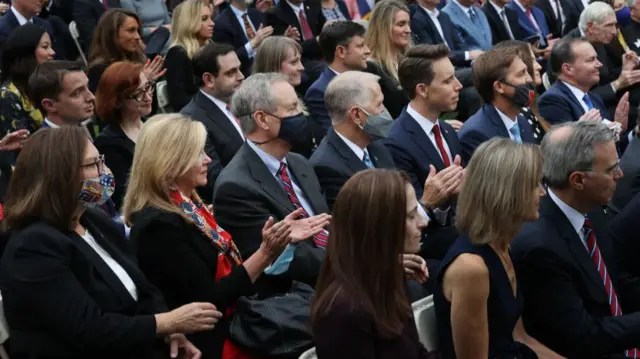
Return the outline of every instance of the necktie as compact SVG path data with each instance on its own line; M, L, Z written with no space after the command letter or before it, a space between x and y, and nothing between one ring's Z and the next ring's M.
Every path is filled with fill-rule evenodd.
M303 38L304 40L308 40L313 38L313 34L309 24L306 17L303 9L301 8L298 15L300 24L301 26Z
M449 167L451 163L450 159L445 149L440 129L438 124L435 124L432 130L432 131L434 135L437 146L442 158L445 167Z
M585 218L583 229L585 233L587 248L594 264L603 282L609 301L611 316L618 316L622 315L622 311L619 305L618 299L606 266L603 259L597 243L595 233L593 230L589 219ZM630 349L625 352L625 357L636 358L640 357L640 350L635 348L634 349Z
M528 18L539 34L540 32L540 30L537 23L536 23L535 19L532 15L531 9L526 9L526 14Z
M502 9L500 14L506 29L511 40L512 39L513 41L514 37L513 34L512 34L508 20L506 16L506 13L504 9Z
M108 4L107 0L101 0L101 2L102 6L106 9L108 9Z
M245 30L248 38L249 38L249 40L253 39L255 36L255 32L249 21L248 13L245 12L242 16L243 21Z
M473 24L478 25L478 20L477 15L476 15L474 10L473 9L469 9L469 15L470 19Z
M367 152L364 152L364 155L362 161L364 165L368 168L373 168L375 167L370 159L370 158Z
M595 108L588 94L585 94L583 98L584 103L587 105L588 110L591 110Z
M520 130L518 122L517 123L517 119L516 122L509 130L509 131L513 136L515 141L518 143L522 144L523 142L520 134Z
M308 218L309 216L308 212L304 208L301 204L296 194L292 183L290 178L288 174L287 165L282 161L278 172L282 181L289 200L293 204L296 209L302 208L302 213L303 217ZM328 231L324 229L322 231L313 237L313 240L316 245L322 248L326 247L328 236Z

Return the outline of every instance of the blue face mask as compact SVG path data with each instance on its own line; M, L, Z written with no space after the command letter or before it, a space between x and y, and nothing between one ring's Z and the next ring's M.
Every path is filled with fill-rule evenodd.
M620 26L624 26L630 23L631 21L631 12L630 8L626 7L623 7L617 11L616 10L616 15L617 21Z
M308 139L309 130L307 123L307 119L302 112L295 115L284 117L280 117L270 114L268 115L278 118L280 121L280 128L277 137L287 142L291 145L294 146L298 144L304 144ZM273 140L273 139L258 143L254 142L259 145L264 144Z

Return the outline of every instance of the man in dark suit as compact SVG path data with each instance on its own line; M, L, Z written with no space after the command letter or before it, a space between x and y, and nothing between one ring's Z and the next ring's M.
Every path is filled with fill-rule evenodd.
M27 23L33 23L45 29L51 38L54 45L54 50L59 50L59 46L56 46L55 39L51 25L46 21L37 16L41 12L43 4L38 0L13 0L12 5L5 15L0 17L0 55L6 41L13 31L16 28Z
M324 93L331 80L338 74L348 71L364 71L367 67L367 60L371 53L365 42L364 36L366 31L364 27L358 23L347 21L339 21L327 25L322 31L318 40L328 66L306 92L304 99L318 132L315 136L320 139L324 137L331 126L331 119L325 106Z
M540 200L539 220L525 224L511 245L512 256L524 300L523 320L527 333L562 356L570 358L611 358L636 357L633 348L640 346L640 313L635 313L640 307L640 286L621 282L608 224L602 207L609 201L622 174L619 168L614 133L599 121L579 121L565 124L550 131L543 140L541 147L545 163L543 176L548 186L548 195Z
M582 0L569 0L561 2L563 11L564 18L562 34L564 36L574 29L578 27L579 19L582 12L588 4L588 1Z
M195 75L200 85L200 90L188 104L182 109L181 113L203 123L207 130L207 139L205 147L205 151L212 160L208 167L207 186L198 189L201 196L206 202L212 198L214 185L222 167L227 165L242 145L245 138L238 120L228 108L233 94L241 86L244 76L240 70L241 64L232 46L227 44L210 43L201 48L194 56L192 60Z
M121 8L120 0L107 0L103 1L93 0L74 0L72 6L72 17L76 24L79 36L79 41L84 52L88 55L92 41L94 31L100 18L108 8Z
M543 49L553 44L550 41L550 31L543 13L543 11L534 6L534 0L512 0L507 6L512 9L517 13L520 26L524 38L535 36L539 36L538 47L539 48Z
M464 161L468 162L477 147L494 137L505 137L520 143L536 143L531 125L520 113L523 107L529 106L530 102L534 96L533 91L533 81L527 70L527 66L518 55L517 49L512 47L494 48L485 53L476 60L473 66L474 76L474 83L485 104L480 110L466 121L458 134L462 146L461 154Z
M527 36L524 36L523 31L519 23L517 12L511 8L506 6L509 2L509 0L487 0L482 9L486 15L491 28L492 36L492 40L494 45L500 42L508 40L522 40Z
M563 9L571 5L567 5L567 2L560 2L560 0L537 0L535 3L535 7L539 8L542 12L544 16L550 32L554 38L561 38L563 35L563 24L566 19L565 11L567 11Z
M273 27L269 26L263 27L264 14L254 8L248 7L244 0L232 0L229 7L222 11L215 19L215 29L212 39L215 42L229 44L235 48L236 52L242 63L242 71L247 77L250 73L256 50L263 40L273 33Z
M311 222L326 221L329 210L313 169L303 157L289 151L305 130L306 117L300 112L297 94L284 75L259 73L249 76L233 97L232 110L239 118L248 139L230 163L224 168L215 186L213 202L218 223L233 236L243 258L247 258L259 248L262 242L261 233L265 222L270 216L279 222L297 209L303 208L301 216ZM323 258L328 232L323 230L317 233L310 234L308 239L289 246L265 274L281 276L314 285Z
M617 187L609 206L612 217L616 215L625 208L630 201L640 192L640 129L637 124L632 133L631 139L622 156L620 163L620 167L625 176L618 182Z

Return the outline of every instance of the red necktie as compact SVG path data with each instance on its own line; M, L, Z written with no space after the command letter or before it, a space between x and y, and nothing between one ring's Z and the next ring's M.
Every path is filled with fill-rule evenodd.
M303 9L301 8L299 12L299 21L301 26L303 38L304 40L308 40L313 38L313 34L309 24L306 17Z
M583 227L587 241L587 248L592 259L600 276L603 281L609 301L610 309L612 316L619 316L623 314L619 304L617 296L607 269L596 241L595 233L593 230L589 219L585 217L585 221ZM625 356L629 358L640 358L640 349L633 348L635 349L629 349L625 352Z
M304 208L301 204L296 194L292 183L287 170L287 166L283 161L280 165L279 173L284 185L285 190L290 201L296 209L302 208L302 213L303 217L308 218L309 216L308 212ZM323 248L326 247L328 236L328 232L324 228L320 233L316 234L313 238L315 244L318 246Z
M451 163L448 155L445 149L444 145L439 126L438 124L435 124L432 131L434 134L437 146L442 158L445 167L449 167Z
M109 0L101 0L101 2L104 8L106 9L110 8L108 7L108 3L107 1Z
M540 30L537 23L536 23L535 19L532 15L531 9L526 9L526 14L528 18L532 24L538 32L539 34L540 32Z

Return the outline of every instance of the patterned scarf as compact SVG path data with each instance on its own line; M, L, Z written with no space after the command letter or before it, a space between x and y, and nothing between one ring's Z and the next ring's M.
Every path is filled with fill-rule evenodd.
M186 197L176 190L172 192L170 196L174 204L176 204L191 221L206 237L210 239L212 244L223 254L237 265L241 264L242 260L239 252L236 246L232 240L231 235L219 226L215 220L212 214L202 202L198 195L194 193L190 198Z

